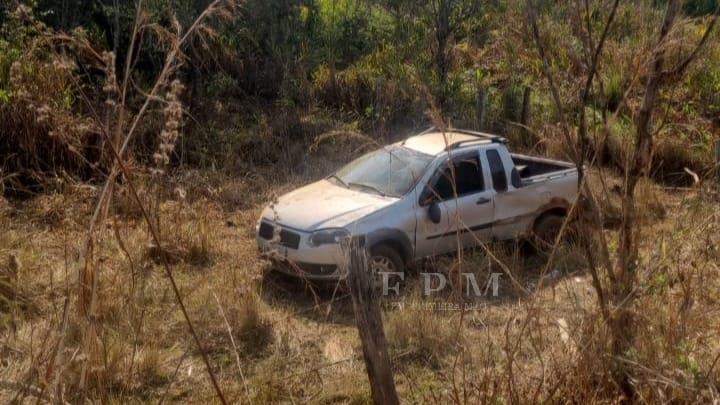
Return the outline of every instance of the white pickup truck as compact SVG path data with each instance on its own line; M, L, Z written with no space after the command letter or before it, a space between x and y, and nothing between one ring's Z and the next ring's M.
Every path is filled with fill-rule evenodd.
M337 280L345 277L339 265L342 259L339 240L350 235L363 235L371 251L371 271L399 272L427 257L456 251L460 243L466 249L489 241L531 236L546 241L553 240L577 195L577 171L572 163L508 153L505 137L457 129L440 132L432 129L359 157L324 179L300 188L280 197L264 209L257 225L257 242L262 256L271 259L282 272L313 280Z

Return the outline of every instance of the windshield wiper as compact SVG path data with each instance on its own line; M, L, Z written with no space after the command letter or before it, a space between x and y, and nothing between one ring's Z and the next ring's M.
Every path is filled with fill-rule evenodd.
M387 195L382 191L375 187L370 185L359 183L350 182L349 184L348 182L348 186L352 186L361 188L372 191L384 197Z
M349 188L349 185L342 180L338 175L334 174L333 174L328 177L328 178L332 178L334 179L344 187Z

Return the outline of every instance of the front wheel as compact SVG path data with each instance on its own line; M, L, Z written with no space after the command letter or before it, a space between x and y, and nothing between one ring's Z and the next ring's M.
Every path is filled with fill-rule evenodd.
M403 259L396 250L386 245L379 245L372 248L371 250L369 267L373 284L376 289L382 289L382 277L381 272L403 273L405 268Z

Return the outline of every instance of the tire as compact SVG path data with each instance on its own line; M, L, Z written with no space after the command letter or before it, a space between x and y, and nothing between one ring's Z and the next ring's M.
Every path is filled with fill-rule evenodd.
M538 219L533 229L533 240L535 245L542 251L546 252L552 250L556 239L563 225L565 218L562 216L555 214L547 214Z
M387 245L382 244L374 247L370 250L370 261L369 265L373 283L376 289L382 289L382 279L378 273L379 271L390 272L397 272L404 273L405 269L404 261L398 252L393 248Z

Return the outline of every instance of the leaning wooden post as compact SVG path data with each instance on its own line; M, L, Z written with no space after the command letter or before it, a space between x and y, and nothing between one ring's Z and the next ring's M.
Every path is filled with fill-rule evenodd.
M393 376L391 362L388 354L386 338L384 332L379 302L369 277L368 262L368 255L364 237L349 237L341 240L341 246L344 256L344 266L348 273L347 282L350 290L356 322L362 344L364 358L371 388L372 397L375 404L392 405L399 404Z

